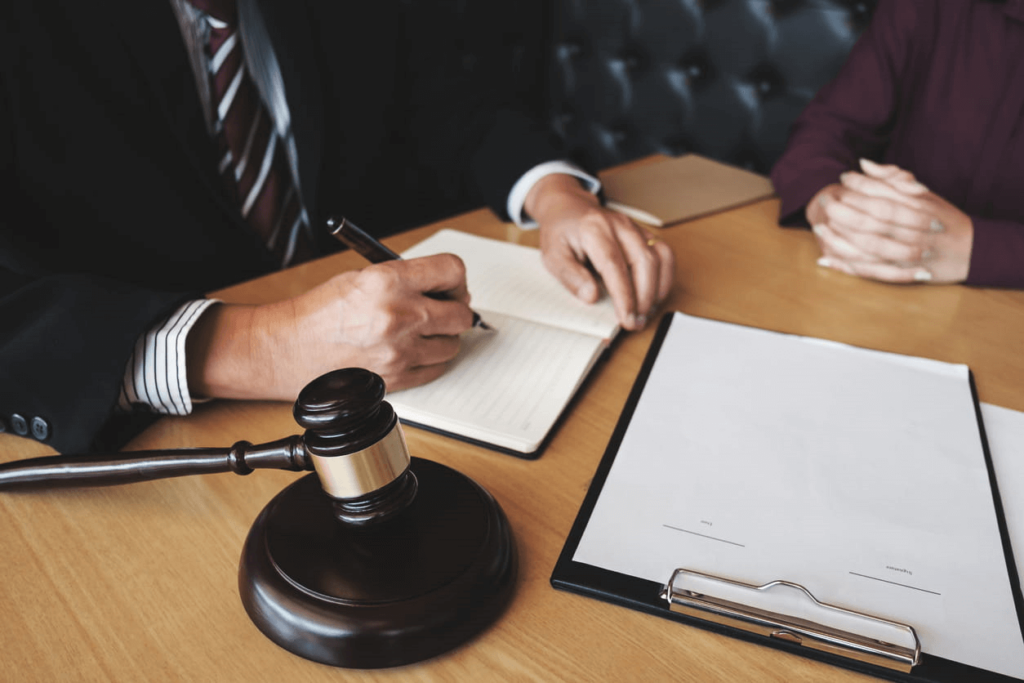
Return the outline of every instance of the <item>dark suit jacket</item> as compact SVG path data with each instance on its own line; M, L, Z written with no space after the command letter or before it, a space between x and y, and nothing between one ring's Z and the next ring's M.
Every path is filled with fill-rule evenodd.
M206 131L179 29L167 1L84 3L62 0L56 3L5 3L0 12L0 377L0 423L11 429L13 415L46 420L48 444L63 452L104 447L125 364L136 338L181 302L200 293L267 272L274 267L263 247L223 195L215 173L215 148ZM541 68L542 2L477 8L460 0L430 2L306 0L262 0L263 12L285 82L299 154L302 190L315 227L333 210L376 232L394 231L488 202L500 214L510 185L528 168L557 154L531 101Z

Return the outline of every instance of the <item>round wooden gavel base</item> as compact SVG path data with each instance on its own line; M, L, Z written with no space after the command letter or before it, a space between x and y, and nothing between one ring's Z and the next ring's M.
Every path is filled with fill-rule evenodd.
M239 587L243 605L256 626L278 645L298 655L321 663L348 668L377 668L398 666L420 661L453 649L486 628L501 614L512 595L517 571L516 550L508 521L493 496L463 474L435 462L412 457L410 468L418 480L418 492L409 507L391 520L362 528L342 523L334 515L331 498L324 493L315 474L305 476L275 496L256 519L243 548L239 574Z

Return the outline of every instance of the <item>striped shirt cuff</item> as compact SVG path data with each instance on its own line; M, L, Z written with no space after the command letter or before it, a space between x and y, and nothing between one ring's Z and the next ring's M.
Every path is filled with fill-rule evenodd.
M147 407L157 413L172 415L188 415L192 410L193 401L188 389L185 352L185 345L188 334L202 313L210 306L219 302L215 300L203 299L185 303L163 322L150 330L137 340L133 353L126 366L119 399L119 408L129 411L141 407Z
M558 173L571 175L579 179L590 192L597 194L600 190L601 184L599 179L588 174L575 165L565 161L550 161L539 164L528 171L518 180L509 193L506 208L509 215L518 226L525 229L538 227L538 223L524 214L523 209L528 193L539 180L545 176Z

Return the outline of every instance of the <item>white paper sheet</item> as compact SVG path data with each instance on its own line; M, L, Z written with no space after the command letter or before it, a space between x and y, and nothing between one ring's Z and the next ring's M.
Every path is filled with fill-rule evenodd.
M1024 413L982 402L982 415L1001 499L1019 578L1024 582Z
M573 560L662 583L677 566L755 585L783 579L806 586L820 601L914 626L926 653L1013 676L1024 677L1024 643L1015 610L966 368L727 324L676 314Z

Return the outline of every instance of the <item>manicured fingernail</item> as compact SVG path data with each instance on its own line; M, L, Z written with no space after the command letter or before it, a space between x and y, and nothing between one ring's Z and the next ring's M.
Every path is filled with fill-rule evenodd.
M933 218L929 226L931 231L935 233L941 233L945 231L945 226L937 219Z
M638 328L642 328L646 326L647 322L647 317L643 315L634 315L634 326Z
M910 192L919 194L928 192L928 188L919 182L915 180L916 181L909 181L905 183L906 190Z
M915 272L914 276L914 280L920 282L926 282L932 280L932 274L927 270L922 269Z
M822 255L817 261L817 265L821 267L831 268L833 265L830 259Z
M826 229L824 225L818 224L812 226L812 232L819 237L824 237Z
M866 158L860 158L859 161L860 165L867 170L876 170L876 171L880 169L880 165Z
M576 292L577 297L585 301L590 301L594 299L597 294L593 283L588 282L581 285Z
M828 203L828 199L826 195L819 195L817 200L820 206L825 207Z

